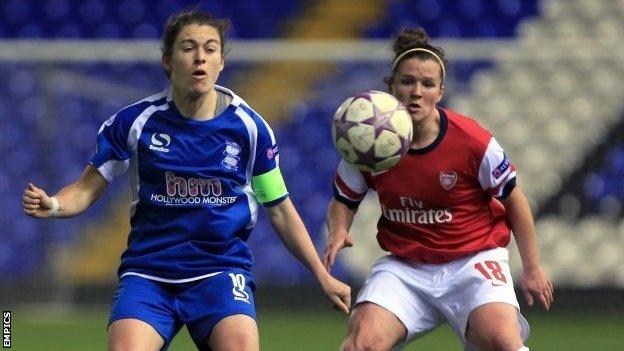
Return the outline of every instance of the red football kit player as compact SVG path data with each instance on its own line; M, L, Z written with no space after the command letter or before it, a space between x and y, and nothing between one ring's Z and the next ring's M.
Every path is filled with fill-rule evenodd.
M339 164L334 183L334 198L330 203L327 216L329 238L324 257L326 268L330 271L338 251L355 243L348 232L360 203L370 188L378 193L381 210L377 238L381 247L390 253L374 263L370 274L358 295L349 323L349 332L340 350L351 351L370 349L388 350L417 338L445 323L449 324L467 350L484 350L527 351L524 343L529 333L528 324L520 312L509 267L507 246L513 233L523 264L521 286L528 304L532 305L535 298L548 310L552 301L552 284L539 263L533 220L526 197L516 182L516 169L494 137L473 119L437 106L444 93L445 63L444 50L430 45L424 29L404 29L393 42L394 56L391 75L385 79L391 93L404 104L412 119L414 134L408 154L395 166L384 172L363 172L342 160Z
M494 137L473 120L449 110L440 109L440 133L432 144L422 149L413 149L394 167L387 171L376 173L362 172L343 161L339 166L335 181L335 198L351 208L356 208L370 187L378 192L382 215L378 223L378 240L381 247L399 257L425 263L444 263L482 250L508 246L511 231L506 223L504 208L498 200L507 197L515 185L515 168Z

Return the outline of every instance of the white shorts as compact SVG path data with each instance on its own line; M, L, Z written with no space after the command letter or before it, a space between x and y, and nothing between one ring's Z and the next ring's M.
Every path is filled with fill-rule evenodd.
M521 336L524 342L529 336L529 327L527 321L520 313L519 306L515 293L508 263L508 250L504 248L497 248L477 253L445 264L426 264L400 259L392 255L383 256L373 265L370 275L358 295L356 303L372 302L392 312L405 326L408 332L406 343L431 331L447 321L458 336L464 346L468 350L465 334L470 312L477 307L488 303L499 302L511 304L518 309L518 318L521 328Z

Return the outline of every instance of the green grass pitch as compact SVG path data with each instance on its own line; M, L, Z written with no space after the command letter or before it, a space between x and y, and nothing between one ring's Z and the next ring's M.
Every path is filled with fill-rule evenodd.
M106 350L106 329L107 311L103 309L95 311L80 311L55 313L32 310L14 310L12 316L12 350L46 350L51 351ZM532 330L528 345L532 350L620 350L624 344L624 315L610 315L565 314L552 313L528 315ZM337 350L346 332L347 317L331 311L259 310L259 321L262 350L271 351L289 350L306 351L320 351ZM461 350L459 342L448 326L444 326L404 348L408 351L421 350L433 351ZM182 329L168 350L174 351L193 350L195 349L185 329Z

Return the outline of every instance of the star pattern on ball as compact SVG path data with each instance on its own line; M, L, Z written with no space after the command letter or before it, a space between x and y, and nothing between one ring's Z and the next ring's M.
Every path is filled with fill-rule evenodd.
M376 157L374 147L370 147L366 152L362 152L356 149L354 149L355 152L357 156L358 162L359 163L367 166L374 170L377 163L383 159Z
M340 135L346 139L350 142L348 135L348 130L352 127L357 125L360 123L356 122L350 121L346 119L346 114L347 109L345 109L345 111L339 119L335 120L336 131L337 135Z
M372 117L362 121L361 123L370 125L374 127L375 133L375 138L378 138L381 133L386 130L396 133L395 127L391 124L391 117L395 114L395 109L385 112L379 110L377 106L373 105L374 112Z
M405 150L400 154L404 155L406 154L411 144L411 140L402 136L397 134L399 137L399 138L401 145L401 150Z
M361 170L374 172L380 169L386 169L396 163L389 164L386 160L390 157L394 157L397 161L406 154L411 143L411 132L405 136L406 118L410 118L404 106L388 94L376 91L365 91L350 98L350 102L346 102L339 108L344 110L334 116L334 128L336 136L346 141L350 146L345 149L340 149L342 154L349 154L348 159ZM395 106L388 111L384 111L377 106L374 94L379 94L380 106ZM352 121L346 117L352 116L360 121ZM392 105L389 101L384 99L393 99L396 105ZM385 135L384 131L388 131L389 135ZM378 152L385 156L377 156ZM399 123L396 127L392 122ZM361 147L369 148L363 151ZM351 140L352 136L358 140ZM348 116L348 110L352 110ZM357 130L352 130L355 126ZM356 144L359 148L354 147Z

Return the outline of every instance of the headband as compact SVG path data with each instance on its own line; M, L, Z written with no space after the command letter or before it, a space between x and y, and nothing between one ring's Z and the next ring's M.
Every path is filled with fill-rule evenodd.
M405 56L410 53L416 52L419 51L425 52L430 54L433 55L440 65L442 70L442 81L444 81L445 75L445 67L443 62L438 55L434 52L430 50L422 48L414 48L405 51L396 57L394 61L392 66L393 70L397 68L396 67L399 61Z

